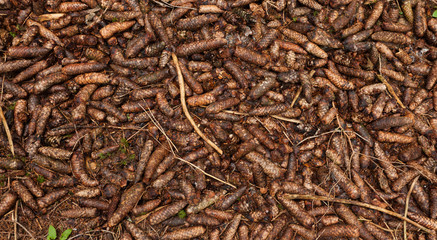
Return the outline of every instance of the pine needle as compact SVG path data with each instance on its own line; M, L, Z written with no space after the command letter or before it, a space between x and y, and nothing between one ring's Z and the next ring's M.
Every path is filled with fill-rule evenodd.
M291 200L315 200L332 202L358 206L378 211L392 216L398 218L411 224L423 231L424 231L433 235L434 231L429 229L398 213L388 210L384 208L373 205L367 203L351 200L345 199L333 198L322 196L309 195L291 194L284 194L284 197Z
M232 184L218 178L210 174L209 174L203 170L199 167L194 164L179 157L175 156L175 158L195 168L201 172L205 175L218 181L231 187L235 189L237 189L237 187L233 185Z

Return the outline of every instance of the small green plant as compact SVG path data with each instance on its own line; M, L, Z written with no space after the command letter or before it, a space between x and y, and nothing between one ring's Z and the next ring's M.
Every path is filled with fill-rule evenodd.
M67 240L67 239L70 235L72 233L72 229L68 229L64 231L61 235L59 239L60 240Z
M127 120L130 121L131 119L131 118L130 114L126 114Z
M51 225L50 224L48 231L48 233L47 240L55 240L57 236L56 229Z
M319 12L318 11L314 11L313 14L313 16L317 16Z
M122 138L121 137L119 150L123 153L127 153L128 147L129 149L129 144L127 140L128 139Z
M42 183L46 180L45 179L42 175L38 175L36 180L38 181L36 182Z
M135 154L131 154L128 156L128 160L130 161L134 161L136 159L136 155Z
M99 157L102 161L103 160L111 156L111 153L105 153L107 154L101 153L99 153Z
M434 10L434 11L432 15L433 18L437 18L437 10Z
M16 105L16 102L11 103L8 107L8 110L14 110Z
M0 174L0 186L3 187L6 185L7 180L6 176L2 174L1 176Z
M130 147L129 146L129 144L127 140L128 139L122 138L120 141L122 145L126 148Z
M117 22L119 20L115 17L114 17L110 20L113 22Z
M50 224L48 231L48 233L47 240L55 240L57 237L57 233L55 228L51 225ZM59 236L59 240L67 240L70 235L71 235L72 231L72 229L68 229L64 231L63 231L60 237Z
M16 33L12 32L9 32L9 33L14 39L16 37Z
M184 219L187 215L185 211L184 210L180 210L178 213L178 217L181 219Z
M293 17L292 20L294 22L298 21L297 20L297 17Z

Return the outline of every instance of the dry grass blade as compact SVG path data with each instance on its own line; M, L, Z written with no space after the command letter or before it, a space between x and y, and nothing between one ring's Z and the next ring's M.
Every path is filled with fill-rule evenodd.
M300 120L292 119L276 115L272 115L271 117L284 121L294 123L299 124L303 123Z
M19 227L23 228L24 231L29 235L32 240L36 239L29 230L20 223L14 220L14 222L13 220L14 224L18 225Z
M284 194L285 198L293 200L315 200L332 202L358 206L378 211L392 216L400 219L409 223L413 225L421 230L431 234L435 232L434 231L423 226L406 217L405 217L398 213L388 210L384 208L369 204L362 202L352 200L344 199L332 198L328 197L311 195L289 194Z
M382 75L378 74L377 75L378 79L383 83L384 83L385 86L386 84L387 89L391 95L395 98L396 102L403 108L406 108L402 102L396 94L393 88Z
M288 118L277 115L271 115L271 117L276 118L276 119L288 122L299 124L303 123L299 120ZM223 112L229 113L237 115L245 116L249 116L249 114L235 111L229 110L223 110Z
M405 206L405 210L404 217L407 218L409 203L411 195L411 194L416 183L419 178L419 176L417 176L413 181L407 194ZM405 221L403 222L404 234L404 239L407 240L407 222Z
M223 110L223 112L229 113L237 115L245 116L249 116L250 115L246 113L236 112L238 111L227 110Z
M299 88L296 94L293 99L291 104L290 105L290 109L293 108L294 105L300 95L302 91L302 87L299 87Z
M185 115L195 130L198 135L203 139L221 155L223 154L223 151L215 144L204 135L197 126L190 114L187 107L185 99L185 92L184 81L177 56L173 53L172 52L172 56L177 72L180 89L181 104Z
M233 188L237 189L237 187L233 185L232 184L222 180L210 174L209 174L203 170L199 167L179 157L175 156L175 158L183 162L188 164L193 167L197 169L205 175L216 180L229 186Z
M147 112L141 105L141 107L150 119L152 122L159 130L165 137L166 139L169 143L170 149L174 155L174 152L173 147L178 153L179 151L177 148L165 132L164 130L155 117L150 109L149 108Z
M8 125L2 109L3 94L4 86L4 81L5 77L3 74L3 79L0 94L0 116L2 123L4 126L11 152L14 157L15 157L13 142L9 127Z
M14 224L14 239L16 240L18 239L17 232L18 215L18 202L16 202L14 211L12 217Z
M14 148L12 137L10 130L5 117L3 111L1 107L0 108L0 117L6 133L8 140L8 141L12 155L15 157Z

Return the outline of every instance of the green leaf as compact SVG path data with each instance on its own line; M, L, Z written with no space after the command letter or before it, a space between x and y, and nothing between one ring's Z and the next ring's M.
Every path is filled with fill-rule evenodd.
M293 17L292 20L294 22L298 21L297 20L297 17Z
M16 37L16 33L12 32L9 32L9 33L13 38Z
M42 175L38 175L36 180L40 183L43 183L45 180L43 176Z
M184 219L187 215L185 211L184 210L180 210L178 213L178 217L181 219Z
M72 229L68 229L64 231L61 235L59 240L67 240L67 239L70 235L72 233Z
M51 225L50 224L48 231L48 233L47 240L55 240L57 236L56 229Z
M437 18L437 10L433 10L435 11L433 12L432 17Z

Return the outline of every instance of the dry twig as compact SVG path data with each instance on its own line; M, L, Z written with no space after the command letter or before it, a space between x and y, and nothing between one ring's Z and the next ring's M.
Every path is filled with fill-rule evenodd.
M185 99L185 92L184 81L177 56L173 53L172 52L172 56L177 72L180 89L181 104L185 115L195 130L198 135L203 139L221 155L223 154L223 151L215 144L205 136L197 126L190 114L187 107Z
M379 74L377 74L377 78L385 85L390 94L394 97L396 101L401 107L405 109L406 108L402 102L396 94L393 88L383 76Z
M6 133L8 140L8 141L12 155L15 157L13 142L11 133L2 109L2 103L1 105L3 94L3 89L4 79L4 75L3 78L1 91L0 106L0 117Z
M417 176L413 181L408 192L406 197L405 210L404 217L407 218L409 203L412 191L419 178L419 176ZM404 234L404 239L407 240L407 222L405 221L403 222Z

